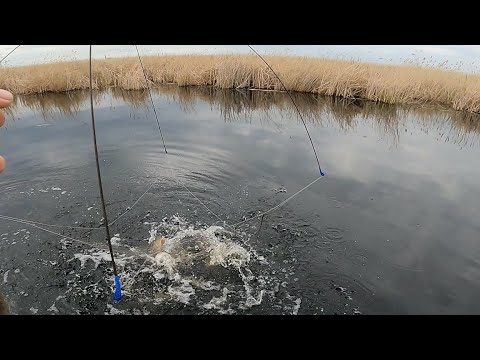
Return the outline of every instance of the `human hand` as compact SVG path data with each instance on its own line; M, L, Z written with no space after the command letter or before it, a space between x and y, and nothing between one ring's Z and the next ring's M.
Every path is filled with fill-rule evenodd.
M5 90L1 89L0 90L0 109L3 108L8 107L13 101L13 95L9 92ZM5 168L5 160L1 155L0 158L0 174ZM0 127L3 126L4 122L5 122L5 118L4 114L0 111Z

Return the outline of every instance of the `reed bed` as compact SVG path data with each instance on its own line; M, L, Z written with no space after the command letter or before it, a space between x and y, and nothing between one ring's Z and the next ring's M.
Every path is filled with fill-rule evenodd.
M424 67L412 65L387 65L367 63L355 61L288 56L267 56L266 60L280 77L288 90L295 92L309 93L334 96L349 99L361 99L390 104L440 105L457 110L480 114L480 75L464 73L440 68ZM147 77L151 84L175 84L179 86L211 86L224 89L231 88L283 91L283 87L269 68L256 55L171 55L167 56L146 56L142 58ZM14 67L0 67L0 87L17 94L34 94L50 92L65 92L89 88L89 74L88 61L84 60ZM146 87L138 57L127 57L93 61L93 81L95 89L116 88L126 90L138 90Z

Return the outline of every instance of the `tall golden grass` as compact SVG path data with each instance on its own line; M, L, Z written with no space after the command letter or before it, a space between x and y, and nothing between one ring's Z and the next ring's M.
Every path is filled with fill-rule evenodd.
M277 73L290 91L311 93L336 96L351 99L362 99L391 104L437 104L458 110L480 113L480 75L463 73L450 70L410 65L386 65L366 63L355 61L286 56L267 56L266 60ZM244 88L280 91L284 88L269 68L256 55L171 55L169 56L146 56L143 60L147 77L151 83L169 83L181 86L197 86L206 85L221 88ZM50 92L62 92L89 88L88 61L73 61L17 67L0 68L0 88L5 88L17 94L28 94ZM94 88L101 89L114 87L128 90L141 89L146 87L138 57L94 60L93 65Z

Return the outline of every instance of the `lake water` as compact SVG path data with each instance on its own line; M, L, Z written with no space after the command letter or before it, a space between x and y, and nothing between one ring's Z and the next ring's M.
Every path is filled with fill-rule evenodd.
M385 105L303 95L294 96L312 136L325 175L287 203L263 217L232 227L277 205L319 177L317 163L304 128L286 93L163 86L152 93L168 153L165 153L147 92L108 91L95 94L95 111L101 165L109 222L131 207L130 211L110 226L125 296L118 304L113 301L113 277L104 229L95 166L88 92L19 97L0 133L0 153L7 158L7 169L0 178L0 287L7 297L13 314L454 314L480 313L480 216L479 116L443 110ZM166 250L155 257L147 256L149 240L160 234L168 238Z

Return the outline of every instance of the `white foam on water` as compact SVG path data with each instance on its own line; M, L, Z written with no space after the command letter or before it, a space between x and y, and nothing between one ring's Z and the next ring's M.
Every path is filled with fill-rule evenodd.
M245 304L247 308L260 305L262 302L265 291L265 290L262 289L257 295L257 297L256 297L253 295L252 294L251 287L249 292L248 290L248 296L246 301Z
M191 296L195 294L195 291L191 284L189 280L182 279L180 285L178 286L169 286L168 289L168 293L174 297L178 301L183 304L189 304L190 298Z
M157 231L153 226L152 229L149 230L150 237L148 239L148 243L151 244L157 237ZM151 223L146 222L143 224L148 225Z
M121 310L114 307L110 304L107 304L107 311L103 314L108 315L124 315L127 313L123 310Z
M147 267L145 266L144 268L140 270L140 273L154 273L154 269L149 267Z
M293 315L297 315L301 305L301 298L298 298L294 301L295 305L292 312Z
M165 270L167 271L168 278L171 280L180 280L180 276L176 271L176 259L172 256L170 254L163 252L159 252L155 257L155 261L157 265L161 267ZM157 278L159 278L158 276L157 274Z
M90 260L94 262L95 266L97 269L103 259L105 261L110 261L110 257L108 253L101 251L97 251L99 252L94 252L90 254L76 254L74 255L75 259L78 259L81 263L81 267L84 268L88 260Z
M209 265L220 265L226 268L233 267L237 269L248 264L250 260L250 255L247 250L222 235L231 234L220 226L211 226L206 229L201 229L195 230L192 228L178 231L175 236L167 240L161 253L157 254L156 259L160 255L165 253L170 254L173 259L168 260L173 264L180 262L187 262L194 257L200 256L199 254L207 255L208 259L207 261ZM185 243L192 239L195 243L193 251L185 247Z
M121 237L120 239L120 234L115 234L111 239L111 244L114 246L118 246L120 245Z
M70 241L66 238L62 238L60 241L60 243L62 247L63 250L66 250L68 246L72 244L72 241Z
M220 285L216 285L211 281L204 281L197 279L193 279L192 282L195 286L203 290L211 291L212 290L220 290L221 288L221 286Z
M235 314L235 310L234 310L230 308L226 309L227 310L222 309L218 310L218 313L222 315L230 315Z
M57 313L59 312L56 306L56 303L54 302L49 309L46 310L49 311Z
M288 314L299 312L300 303L296 302L294 297L290 297L286 289L280 290L280 283L285 280L280 278L281 271L275 272L264 256L260 255L245 242L248 236L239 237L220 226L205 226L196 228L181 217L176 215L158 222L145 222L147 236L144 240L144 249L130 248L133 256L126 256L120 249L128 251L128 247L119 248L114 256L122 283L122 290L125 299L158 305L171 301L202 310L214 311L220 314L233 314L241 310L247 311L251 308L262 305L267 298L278 303L279 299L283 303L282 308ZM70 282L75 288L75 294L87 296L100 295L106 291L105 286L113 288L113 284L107 281L99 285L76 285L84 269L89 272L99 268L99 264L108 264L109 270L111 261L110 254L107 250L94 249L84 249L68 261L79 260L81 270L77 270L71 275L76 278ZM166 240L159 253L147 255L147 247L161 235ZM124 314L125 312L109 305L106 314ZM112 239L112 244L120 246L121 237L117 233ZM65 239L61 241L65 250L71 243ZM281 286L286 287L285 281Z
M94 263L95 270L102 262L111 262L111 258L110 253L104 250L95 249L91 249L86 251L86 253L80 253L74 254L74 258L79 260L82 268L84 268L87 262L90 260ZM133 259L133 256L128 257L124 254L115 254L115 263L120 266L124 266L129 260Z
M359 307L355 307L354 309L353 307L353 315L360 315L362 314L359 309Z
M214 265L218 264L227 267L232 266L236 268L240 268L246 265L250 262L250 255L245 249L238 245L231 242L229 243L221 243L218 241L214 241L210 250L210 265Z
M159 271L158 271L154 273L153 272L153 276L156 280L160 280L165 278L165 274Z
M210 301L209 303L202 305L203 308L208 309L224 310L222 306L226 303L227 299L227 297L230 292L226 287L224 287L222 292L222 296L218 297L213 297Z
M222 313L235 313L229 306L226 310L227 294L233 293L245 299L239 303L239 307L244 309L261 304L265 293L264 289L258 289L248 284L256 278L248 268L252 258L250 252L233 240L233 234L220 226L212 226L204 228L196 229L179 216L173 216L168 222L165 218L159 223L144 223L151 226L149 232L150 236L147 240L150 244L161 235L167 239L160 252L154 256L154 264L165 272L168 279L175 283L168 287L168 293L177 301L184 304L189 304L196 290L213 291L222 289L222 296L215 296L206 304L199 305L205 309L218 311ZM238 276L242 282L242 285L228 286L224 287L217 283L217 279L204 279L205 274L199 270L195 273L196 268L200 269L204 268L221 267ZM159 272L154 272L155 279L163 279ZM257 284L264 285L265 281L259 280ZM249 274L247 277L244 272Z

